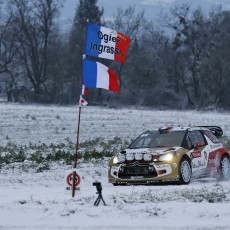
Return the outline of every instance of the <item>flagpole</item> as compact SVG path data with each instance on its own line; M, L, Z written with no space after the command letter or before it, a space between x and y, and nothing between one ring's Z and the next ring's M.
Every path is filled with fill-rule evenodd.
M118 73L120 84L120 89L122 86L121 73L123 65L123 63L121 63L119 70L119 75Z
M78 122L77 136L76 149L76 153L75 157L74 168L77 168L78 164L77 166L78 160L78 156L79 142L80 129L80 125L81 111L81 106L79 106Z
M79 106L78 122L77 136L76 149L75 155L74 168L72 176L72 197L76 196L75 195L75 186L76 188L75 184L76 176L76 171L78 160L78 154L79 142L80 126L81 110L81 106Z
M76 169L78 165L78 156L79 144L80 128L81 111L81 106L83 106L79 104L79 109L78 120L77 137L75 157L74 165L73 169L72 180L73 178L72 185L72 197L76 196L75 195L75 189L76 185L75 187L76 173ZM85 38L86 36L87 30L89 19L87 19L87 24L85 34ZM82 68L82 77L81 86L82 88L83 78L83 66ZM85 56L84 54L82 60L84 60L84 56ZM82 94L82 90L81 88L81 92Z

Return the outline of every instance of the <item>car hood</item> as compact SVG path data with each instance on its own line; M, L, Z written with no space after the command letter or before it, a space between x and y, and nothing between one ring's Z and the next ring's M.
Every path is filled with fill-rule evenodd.
M153 155L161 155L169 151L177 151L183 147L159 147L157 148L146 148L130 149L128 148L122 151L121 153L127 154L128 153L149 153Z

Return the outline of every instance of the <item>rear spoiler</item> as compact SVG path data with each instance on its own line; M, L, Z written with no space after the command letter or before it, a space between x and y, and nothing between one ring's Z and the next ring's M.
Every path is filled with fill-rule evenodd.
M203 127L209 129L215 136L220 137L223 135L223 129L222 131L221 127L217 126L200 126L198 127Z

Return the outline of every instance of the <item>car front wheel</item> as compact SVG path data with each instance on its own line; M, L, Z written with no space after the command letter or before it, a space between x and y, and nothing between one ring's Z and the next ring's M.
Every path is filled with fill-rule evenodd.
M180 184L189 184L190 180L191 180L192 172L191 165L188 159L184 158L181 160L180 167Z
M221 174L220 179L223 180L228 180L230 176L230 164L229 160L227 156L224 156L221 161Z

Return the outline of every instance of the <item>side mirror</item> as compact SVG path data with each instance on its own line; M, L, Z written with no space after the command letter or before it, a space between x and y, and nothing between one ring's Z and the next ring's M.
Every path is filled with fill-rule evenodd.
M200 142L198 142L195 147L195 149L199 149L201 147L205 146L205 144Z

